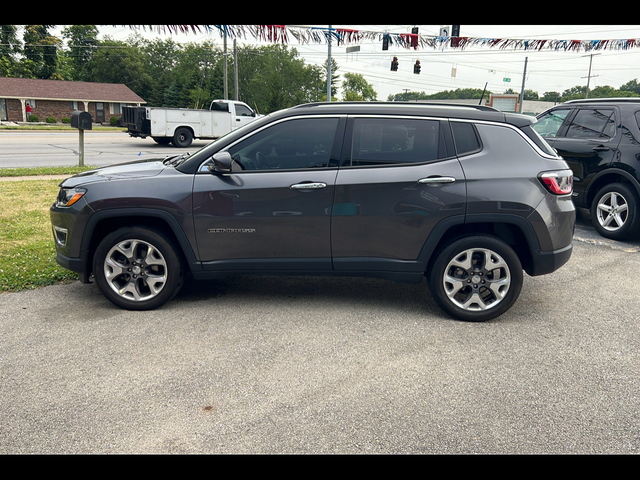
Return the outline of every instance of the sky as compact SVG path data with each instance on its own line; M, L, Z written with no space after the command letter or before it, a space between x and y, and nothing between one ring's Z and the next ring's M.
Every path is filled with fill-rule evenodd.
M389 94L403 93L405 89L429 94L461 88L485 88L494 93L501 93L510 88L517 92L521 91L526 61L525 89L542 93L550 91L562 92L577 85L586 85L591 61L590 89L605 85L617 88L631 80L640 78L640 46L624 50L600 50L591 55L584 51L502 49L483 47L468 47L464 49L408 49L395 45L383 52L381 42L365 40L360 43L360 52L347 54L345 45L332 44L331 53L338 65L338 74L351 73L362 74L378 94L378 100L386 100ZM460 25L460 37L540 40L610 40L640 38L640 25ZM183 34L160 33L147 29L133 30L127 26L99 26L100 39L107 35L118 40L125 40L135 32L149 38L170 38L179 42L198 42L209 40L222 46L223 41L219 31ZM437 36L444 25L332 25L335 28L345 28L363 31L409 33L416 26L420 35ZM288 45L295 48L308 64L323 64L327 57L328 49L326 44L303 44L291 37ZM268 44L248 37L236 39L239 46ZM391 72L390 66L393 55L399 59L399 71ZM422 67L420 75L413 74L413 64L419 59ZM326 27L329 25L294 25L298 27Z

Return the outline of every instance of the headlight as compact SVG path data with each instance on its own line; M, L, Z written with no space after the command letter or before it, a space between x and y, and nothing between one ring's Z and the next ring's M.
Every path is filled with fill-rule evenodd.
M56 206L61 207L69 207L75 203L86 193L86 189L76 188L60 188L57 198L56 202Z

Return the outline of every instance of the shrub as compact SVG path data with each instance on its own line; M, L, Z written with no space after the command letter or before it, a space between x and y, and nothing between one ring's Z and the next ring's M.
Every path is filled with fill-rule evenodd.
M37 115L33 114L32 114L28 116L28 122L39 122L39 117Z
M57 123L57 119L54 117L50 116L46 118L46 123Z
M110 125L112 126L116 126L118 121L118 117L116 116L111 116L110 121Z
M61 120L62 123L70 123L71 121L71 119L67 117L63 117Z

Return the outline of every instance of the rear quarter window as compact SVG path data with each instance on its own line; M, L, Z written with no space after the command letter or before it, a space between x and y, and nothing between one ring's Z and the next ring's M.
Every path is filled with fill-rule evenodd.
M525 134L529 138L545 153L549 155L556 156L555 150L549 145L545 139L541 137L535 129L530 126L526 126L521 128L521 129Z
M472 123L464 122L452 122L451 124L457 156L465 155L480 151L482 147L480 139L474 126Z

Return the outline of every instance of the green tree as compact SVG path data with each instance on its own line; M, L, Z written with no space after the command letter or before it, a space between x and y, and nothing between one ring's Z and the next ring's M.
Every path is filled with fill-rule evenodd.
M377 94L373 88L365 79L362 74L345 73L344 76L345 79L342 84L343 96L343 100L348 101L373 101L377 100Z
M243 55L239 55L239 68L240 98L262 113L268 113L300 104L316 100L319 94L320 86L324 85L324 93L326 97L326 75L321 75L321 70L312 66L305 65L304 60L300 58L295 48L290 49L282 45L272 45L251 49Z
M68 80L87 81L91 80L89 72L91 62L93 58L95 48L98 44L98 28L94 25L72 25L62 30L63 38L68 39L69 50L66 52L67 62L71 69L71 78Z
M22 45L17 34L17 27L14 25L0 25L0 76L9 77L14 76L19 60L19 56L22 51Z
M555 102L559 102L561 98L561 96L560 92L556 92L552 91L550 92L544 92L544 93L540 99L542 101Z
M640 95L640 84L638 83L638 79L634 79L624 84L620 87L620 91L627 91Z
M108 37L99 43L100 48L95 52L88 68L89 75L93 82L116 83L125 84L141 97L146 99L151 94L152 78L145 69L145 63L144 54L138 46L135 38L131 38L126 42L117 41Z
M35 66L35 77L43 79L60 78L56 75L57 69L58 57L58 53L62 43L60 39L50 34L49 29L54 25L26 25L23 35L24 45L24 54L26 59L31 61Z

